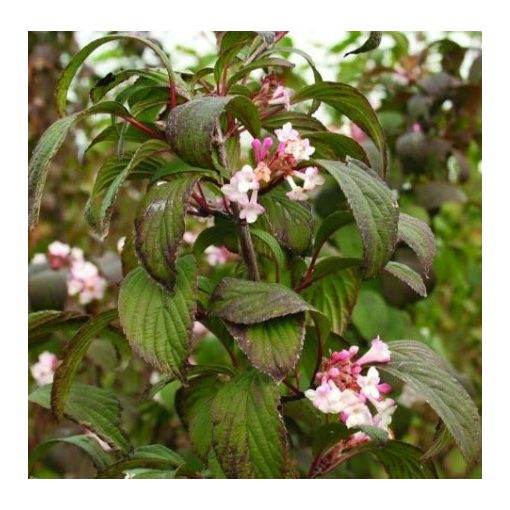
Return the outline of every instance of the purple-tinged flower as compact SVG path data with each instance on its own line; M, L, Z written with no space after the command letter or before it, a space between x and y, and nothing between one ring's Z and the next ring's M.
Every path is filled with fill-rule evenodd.
M47 351L43 351L39 356L37 362L30 367L31 374L38 386L42 386L53 382L54 373L57 367L59 362L58 357L54 354Z
M390 357L391 353L387 344L382 341L379 336L372 341L370 349L356 362L360 365L370 363L386 363L390 361Z

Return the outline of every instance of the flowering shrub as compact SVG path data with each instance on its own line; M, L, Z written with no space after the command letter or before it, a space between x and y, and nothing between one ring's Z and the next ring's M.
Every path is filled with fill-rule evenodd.
M113 120L89 145L114 142L117 152L99 169L86 208L86 218L100 240L107 237L119 189L125 184L140 191L138 181L145 181L133 224L119 245L123 274L115 306L105 306L92 316L72 310L40 310L29 315L29 336L35 344L54 341L59 331L75 331L58 358L44 352L31 371L37 386L29 397L31 402L50 410L56 420L69 419L88 429L86 433L61 439L82 448L93 460L99 477L154 478L281 478L342 476L342 469L352 457L369 455L374 464L382 465L389 477L436 478L433 457L454 441L468 462L476 462L480 451L480 420L476 407L456 370L420 341L374 339L368 347L345 336L362 281L388 273L423 298L427 293L425 282L435 254L434 237L426 222L399 211L397 196L387 184L388 155L384 131L369 101L358 89L344 83L324 81L306 53L281 45L287 32L227 32L218 34L218 58L214 66L193 73L175 72L168 57L155 42L130 34L111 34L91 43L70 60L57 86L57 107L62 116L40 139L29 165L30 226L37 223L46 174L50 160L74 125L92 114L109 114ZM171 442L137 441L136 424L126 423L116 394L125 390L115 383L116 374L130 365L126 345L148 365L149 389L139 388L148 403L165 406L164 392L172 387L172 402L186 431L191 450ZM89 54L104 43L119 40L145 45L158 55L164 68L122 70L99 80L90 91L91 107L66 117L67 93L72 79ZM95 265L84 260L82 251L53 242L45 258L52 271L66 269L67 291L83 305L102 298L106 284ZM438 432L427 451L402 441L393 425L400 411L393 396L405 386L427 401L438 417ZM99 384L85 372L97 337L113 344L122 361ZM303 56L314 72L314 84L292 88L285 81L292 64L283 56L293 52ZM328 130L314 114L322 103L358 127L352 137ZM362 248L357 256L347 256L331 237L344 227L357 229ZM315 197L327 187L334 190L335 210L321 219L313 207ZM409 245L420 261L421 272L393 259L398 243ZM375 31L354 55L377 48L382 35ZM376 152L377 166L371 163L361 141L370 140ZM43 442L30 457L32 468L45 446Z

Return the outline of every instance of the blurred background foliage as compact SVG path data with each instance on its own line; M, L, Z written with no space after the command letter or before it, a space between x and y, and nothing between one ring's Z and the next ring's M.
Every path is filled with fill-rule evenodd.
M344 57L346 52L359 46L367 34L359 32L295 34L291 32L281 44L308 51L324 78L353 84L365 93L376 110L387 134L390 162L388 181L399 197L402 211L428 221L437 238L437 256L427 282L429 296L424 300L389 275L364 282L346 336L348 342L364 345L378 333L384 340L417 339L427 344L448 359L464 375L477 404L481 406L481 255L482 251L481 158L481 32L384 32L381 47L369 53ZM113 144L101 143L86 152L87 146L109 121L95 118L81 123L64 145L51 166L42 205L40 224L29 235L30 256L44 251L54 239L82 248L88 258L94 261L111 284L104 300L86 306L91 313L112 307L121 275L117 241L130 230L139 197L136 182L122 191L113 215L109 237L102 243L92 235L83 213L95 174L106 159L116 157ZM79 377L90 382L112 388L123 401L125 428L135 444L164 443L194 461L185 433L175 411L174 398L179 383L171 383L153 399L142 399L152 371L137 358L120 362L112 344L98 339L93 343ZM54 98L56 79L68 60L80 47L103 33L63 32L30 32L29 37L29 109L28 154L46 128L57 119ZM119 42L106 46L92 55L72 86L71 111L81 109L87 102L89 89L111 70L156 65L150 52L135 43ZM171 55L175 69L194 72L215 62L215 33L171 34L154 32L142 34L159 42ZM394 420L396 437L427 449L434 434L435 418L426 405L404 391ZM49 308L80 308L65 297L60 275L31 265L29 269L29 306L34 310ZM90 462L71 445L63 445L53 449L31 474L38 477L88 477L95 473ZM56 426L48 412L31 405L29 444L31 448L50 436L80 432L79 428L69 422ZM481 477L481 466L467 466L455 447L438 458L436 464L441 477ZM365 135L325 106L316 114L329 128L352 136L364 146L369 158L377 152ZM378 467L360 457L331 474L344 477L383 477ZM284 73L285 86L297 89L312 80L311 70L300 56L288 56L297 65ZM211 335L201 336L194 354L196 361L220 361L225 355L220 343ZM344 228L335 235L336 249L346 256L357 255L362 248L356 229ZM31 364L44 349L59 354L68 335L60 333L28 346ZM329 182L315 199L315 214L324 217L336 208L330 197L335 185ZM210 268L213 282L236 270L236 261ZM421 271L411 251L399 246L396 258ZM198 231L205 225L189 224L189 230Z

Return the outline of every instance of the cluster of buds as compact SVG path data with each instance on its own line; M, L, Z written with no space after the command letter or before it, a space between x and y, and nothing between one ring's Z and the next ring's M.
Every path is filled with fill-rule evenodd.
M54 354L47 351L43 351L39 356L37 362L30 367L31 374L37 385L42 386L53 382L54 373L57 367L59 362L58 357Z
M85 260L83 252L81 249L67 245L58 241L55 241L49 245L47 254L38 253L34 257L31 262L36 264L47 263L51 269L55 270L64 269L68 269L67 284L67 291L70 296L78 296L79 303L83 305L88 304L94 300L99 300L103 298L107 283L105 279L100 276L97 266L90 262Z
M387 363L390 359L390 352L388 346L378 337L372 341L370 349L362 356L355 360L359 349L356 345L347 350L332 353L329 359L324 360L322 370L316 376L319 386L315 389L310 389L305 392L305 396L310 400L316 408L325 413L338 414L341 420L349 429L365 425L375 426L390 433L389 428L396 405L393 399L384 396L391 391L391 386L386 383L381 383L379 373L376 367L371 366L365 375L361 374L367 365L375 363ZM363 433L358 433L354 439L360 441L368 439Z
M231 201L240 205L240 218L252 223L265 211L264 207L257 203L258 193L262 183L266 184L275 179L282 177L287 181L291 189L287 194L288 198L299 201L308 199L307 192L311 191L324 183L324 177L320 175L317 167L311 166L297 170L298 164L309 159L315 150L308 139L303 139L289 121L280 129L275 130L278 144L275 150L270 152L274 142L272 137L267 137L262 140L256 139L251 143L256 166L246 165L232 176L230 182L221 188L224 195ZM293 178L297 178L302 181L302 185L297 184ZM251 192L250 197L247 192Z

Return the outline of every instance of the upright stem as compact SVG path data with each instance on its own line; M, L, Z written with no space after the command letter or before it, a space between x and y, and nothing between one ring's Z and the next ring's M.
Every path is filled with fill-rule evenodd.
M249 278L254 281L260 281L260 276L257 263L255 250L253 244L249 227L246 221L240 220L240 226L241 248L243 258L247 266ZM227 154L225 147L225 139L223 136L219 123L217 123L217 143L219 158L221 163L225 169L229 170L229 166ZM231 205L232 211L238 220L240 211L238 204L232 202Z

